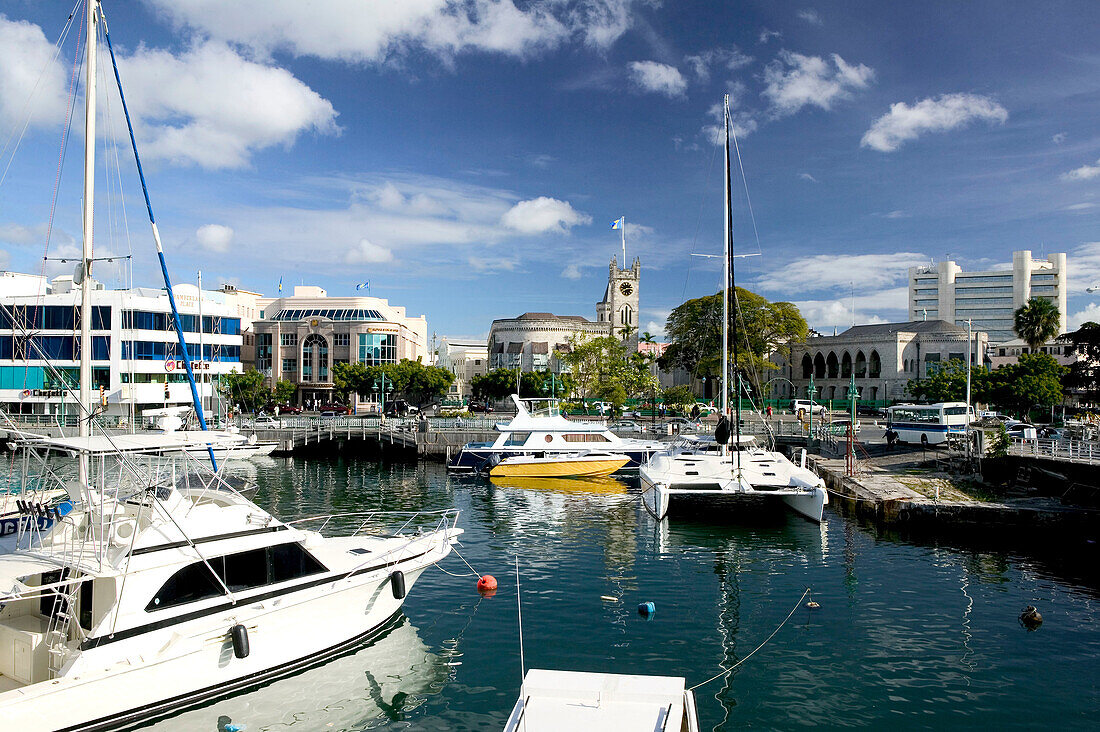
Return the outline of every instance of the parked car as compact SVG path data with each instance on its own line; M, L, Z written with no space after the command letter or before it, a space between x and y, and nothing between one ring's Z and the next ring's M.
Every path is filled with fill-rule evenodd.
M387 402L383 415L390 417L403 417L418 414L420 410L415 406L409 404L406 400L398 399Z
M487 413L491 413L494 411L492 406L489 402L471 401L468 406L469 412Z
M701 416L706 416L712 414L716 414L720 411L718 408L708 404L697 404Z
M671 425L673 432L685 433L689 433L698 431L700 427L699 423L683 417L673 417L666 419L662 426L667 432L667 427Z
M795 414L802 418L808 414L823 414L827 411L825 406L816 402L812 402L809 400L803 400L797 399L792 401L791 408L791 413Z
M1012 425L1007 428L1007 434L1011 437L1015 438L1032 440L1037 438L1038 432L1034 426L1026 423L1019 422Z
M885 416L885 411L881 408L871 405L857 404L856 413L860 416L868 416L881 417Z
M352 413L352 411L348 406L337 403L322 403L317 408L323 417L327 414L336 415L347 415Z
M284 425L281 420L273 416L265 414L260 414L251 421L252 428L257 429L281 429Z
M835 419L828 423L825 428L828 434L838 437L847 437L849 427L851 424L851 420L846 418L841 419ZM854 434L858 437L861 427L860 422L857 420L854 425Z
M591 404L592 408L596 410L598 414L604 415L610 413L614 405L608 402L599 401Z
M621 420L610 424L609 429L614 432L620 431L633 432L641 432L645 429L636 422L632 420Z

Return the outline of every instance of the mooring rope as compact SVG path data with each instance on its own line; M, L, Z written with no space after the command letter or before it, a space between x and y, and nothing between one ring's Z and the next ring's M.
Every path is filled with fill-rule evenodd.
M810 594L812 588L807 588L792 609L784 619L767 638L748 654L734 665L705 681L690 687L687 691L693 691L700 687L729 674L750 658L772 639L793 615L801 605L802 601Z
M461 554L458 550L457 546L452 545L452 549L454 552L471 570L477 578L481 578L483 575L476 570Z

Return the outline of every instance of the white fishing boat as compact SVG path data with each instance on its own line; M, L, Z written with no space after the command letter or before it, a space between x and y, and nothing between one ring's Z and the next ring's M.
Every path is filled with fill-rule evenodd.
M713 515L715 509L725 508L734 511L748 503L781 503L810 520L820 522L828 499L824 481L805 465L805 452L797 465L780 452L757 446L754 438L741 435L740 378L736 346L733 350L733 370L737 384L734 414L730 429L729 388L730 298L736 288L733 243L730 150L730 115L727 95L725 102L725 226L722 353L722 416L713 442L708 445L700 441L652 456L639 470L643 504L657 520L664 519L671 509L693 504ZM735 329L732 342L737 342Z
M667 445L655 440L624 439L610 431L605 423L570 420L561 414L557 399L524 399L511 395L518 413L508 422L495 425L499 435L493 442L473 442L466 444L447 466L449 470L457 472L479 472L491 467L491 461L513 457L538 455L547 458L576 455L597 450L626 456L629 460L622 468L628 470L636 469L652 455L667 449Z
M80 435L73 438L28 440L23 446L21 486L39 491L65 490L72 508L45 530L30 522L13 552L0 555L0 718L10 730L100 730L140 723L298 671L347 651L379 631L400 611L405 595L423 571L446 556L459 535L456 510L410 514L354 513L283 522L247 499L224 480L213 450L220 436L211 432L167 432L129 436L129 450L123 437L91 433L97 424L92 404L90 347L83 347L80 365ZM99 0L87 0L85 151L85 202L94 201L94 150L98 40L111 42ZM80 312L89 313L94 205L84 205L84 246L76 280L82 291ZM199 400L151 205L150 222L196 407ZM90 318L81 318L81 344L90 344ZM187 446L200 448L204 460L188 455Z
M687 688L684 677L672 677L532 669L525 674L518 699L504 728L505 732L546 732L564 730L575 732L605 732L609 730L620 732L698 732L699 728L693 692Z

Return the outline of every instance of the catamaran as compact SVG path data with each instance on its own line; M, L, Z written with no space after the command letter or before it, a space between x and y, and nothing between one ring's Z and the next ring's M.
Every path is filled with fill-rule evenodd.
M822 521L823 509L828 500L824 481L805 466L805 452L797 465L779 452L757 446L753 437L741 435L741 394L736 342L736 316L733 337L733 368L737 384L733 424L730 429L729 388L730 299L736 291L734 267L730 153L730 115L728 95L725 100L725 222L723 309L721 421L715 433L715 441L708 446L700 442L654 455L640 469L643 505L659 521L674 507L696 504L710 511L722 504L732 508L752 502L781 502L797 513L816 522Z
M64 440L43 439L25 444L22 483L30 511L50 510L33 496L63 489L68 497L65 513L52 509L52 526L44 530L35 522L20 523L18 549L0 556L0 718L10 730L99 730L140 723L301 670L350 650L388 627L420 573L448 555L459 534L456 510L410 514L351 513L284 522L247 499L225 480L212 448L200 459L188 454L179 432L147 436L160 449L141 455L128 451L112 434L93 435L90 347L82 347L80 367L80 435ZM98 41L111 42L99 0L86 0L85 202L94 201L95 84ZM94 205L84 205L81 312L88 313ZM196 406L199 400L151 206L150 221ZM82 318L81 344L89 345L88 318ZM57 462L60 453L77 459Z

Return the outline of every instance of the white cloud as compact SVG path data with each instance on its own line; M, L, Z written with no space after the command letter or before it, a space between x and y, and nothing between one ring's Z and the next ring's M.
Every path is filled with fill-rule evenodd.
M365 238L361 238L357 245L348 251L345 256L345 261L350 264L384 263L392 261L394 257L391 250L383 246L378 245Z
M765 274L759 280L759 285L762 289L784 294L813 292L839 288L849 289L854 278L856 282L857 292L890 286L907 276L909 267L921 265L927 262L927 257L918 253L903 252L893 254L815 255L803 257L784 263L782 267Z
M749 65L754 59L750 56L745 54L735 46L727 48L721 48L709 49L699 54L685 57L685 62L689 65L700 80L705 82L709 80L712 68L718 67L734 71Z
M1054 134L1051 139L1054 144L1060 144L1064 142L1068 137L1066 133L1062 132Z
M897 219L910 218L911 214L903 210L893 210L883 215L883 218L890 219Z
M1091 202L1083 202L1081 203L1073 204L1063 207L1063 210L1075 212L1084 212L1096 207L1098 204Z
M0 242L21 245L44 244L46 235L47 227L45 224L33 227L29 227L17 224L0 224Z
M852 325L889 322L902 322L908 319L908 286L872 291L865 289L856 291L854 318L851 296L817 300L799 300L793 301L809 325L823 334L830 334L834 327L841 331Z
M1100 322L1100 304L1094 303L1089 304L1085 309L1068 315L1067 320L1067 332L1072 332L1077 330L1086 322Z
M1082 293L1089 287L1100 284L1100 241L1082 243L1067 256L1072 265L1069 269L1070 278L1068 288L1071 293Z
M798 174L799 179L810 182L814 183L818 182L816 178L811 174L807 172L803 172Z
M196 230L195 235L196 239L201 246L209 251L223 253L227 251L233 239L234 233L233 229L227 226L216 224L208 224L200 227Z
M310 5L307 12L297 0L193 0L181 4L178 0L149 0L176 21L214 39L245 46L262 55L282 51L295 55L357 63L399 63L403 56L422 51L451 62L457 54L474 52L493 53L525 58L559 46L573 38L598 49L608 49L630 26L633 0L583 0L579 2L516 2L512 0L406 0L402 2L364 2L360 0L331 0Z
M770 30L764 27L761 31L758 37L758 43L763 44L767 43L772 39L778 39L782 38L782 33L778 31Z
M655 320L649 320L642 332L648 332L653 336L655 340L659 342L663 341L666 336L665 331L665 322L659 322Z
M4 250L0 250L0 271L7 271L9 266L10 260L10 256L8 252Z
M582 274L577 264L573 263L566 266L561 273L561 277L572 280L577 280L581 278Z
M55 54L55 48L37 25L23 21L11 21L0 13L0 129L7 131L22 126L25 120L32 125L59 125L65 117L68 76Z
M687 83L680 71L674 67L653 61L630 62L631 78L632 82L643 91L663 94L670 97L681 96L686 89Z
M122 77L138 120L136 127L145 138L143 155L210 168L229 168L245 166L254 150L291 143L303 132L338 133L333 105L284 69L249 61L224 44L209 42L192 48L178 56L162 50L140 47L133 56L119 60Z
M829 111L835 102L848 98L853 91L867 87L874 77L874 70L862 64L850 65L837 54L832 54L829 61L817 56L807 56L787 51L781 51L778 58L767 66L764 73L765 88L763 95L771 104L773 115L780 116L793 114L809 104Z
M975 120L1003 123L1008 119L1008 111L991 98L973 94L957 93L922 100L911 107L903 102L892 104L889 112L875 121L862 138L860 145L884 152L896 151L902 144L928 132L943 132L964 126Z
M566 234L573 226L591 223L591 217L575 211L569 203L548 197L537 197L539 198L518 202L501 217L501 224L510 229L526 235L549 233Z
M823 21L817 11L813 9L803 9L796 14L798 18L808 23L815 25L822 25Z
M1079 168L1069 171L1061 176L1062 180L1069 181L1079 181L1090 180L1100 175L1100 158L1095 165L1085 165Z

